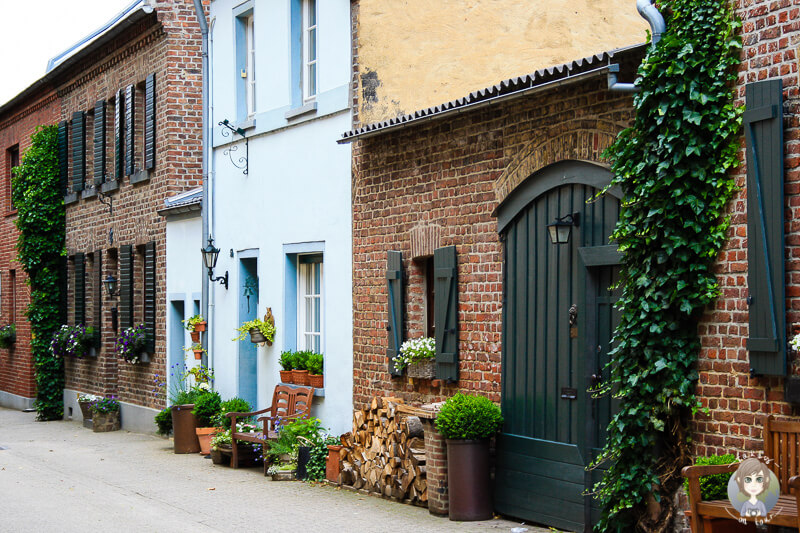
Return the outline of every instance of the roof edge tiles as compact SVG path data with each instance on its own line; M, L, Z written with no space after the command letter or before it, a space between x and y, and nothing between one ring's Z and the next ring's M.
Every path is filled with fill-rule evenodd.
M640 54L646 50L647 43L627 47L604 52L572 61L567 63L538 70L530 74L507 79L489 87L474 91L464 97L387 120L368 124L360 128L345 132L337 142L341 144L351 142L357 139L376 135L405 127L412 124L440 118L447 115L501 102L533 92L605 74L612 59Z

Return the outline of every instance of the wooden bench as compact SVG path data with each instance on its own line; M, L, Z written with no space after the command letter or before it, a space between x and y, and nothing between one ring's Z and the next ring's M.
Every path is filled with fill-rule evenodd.
M764 455L770 459L769 467L775 474L780 483L780 496L778 501L770 512L769 526L779 526L800 528L800 505L796 496L800 491L800 432L800 422L776 420L771 415L764 421ZM689 482L689 499L690 509L688 513L693 533L708 533L714 521L728 520L725 531L756 531L755 522L764 518L746 517L747 524L737 523L739 515L728 500L701 501L699 477L721 473L732 474L738 467L738 462L727 465L698 465L683 467L682 474Z
M281 384L275 387L271 406L262 410L246 413L232 412L225 415L231 419L232 437L232 451L231 466L237 469L239 465L239 454L236 440L261 444L264 448L267 442L278 439L278 429L275 424L280 421L282 425L291 420L309 417L314 394L314 388ZM263 422L262 433L242 433L236 432L237 418L248 418L268 413L270 415L257 418L257 422ZM268 461L264 460L265 476L268 466Z

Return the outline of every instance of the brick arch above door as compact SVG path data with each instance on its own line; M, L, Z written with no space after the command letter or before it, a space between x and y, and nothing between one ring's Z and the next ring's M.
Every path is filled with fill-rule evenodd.
M510 194L528 178L540 170L560 161L569 160L580 160L601 163L603 151L612 144L625 125L609 121L585 119L569 123L562 123L552 127L535 130L535 136L511 161L495 183L494 190L498 205L503 204Z

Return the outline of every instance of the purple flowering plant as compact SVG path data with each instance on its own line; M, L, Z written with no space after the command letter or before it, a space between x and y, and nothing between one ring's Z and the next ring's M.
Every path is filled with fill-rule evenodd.
M118 411L120 410L120 404L115 396L111 396L102 398L94 402L91 406L91 410L96 413L106 413Z
M116 351L119 356L130 363L135 364L140 362L140 356L144 349L146 341L146 332L144 324L140 324L134 327L125 328L118 337L116 343Z
M95 337L94 328L85 326L80 324L72 326L64 324L53 335L50 345L51 352L55 358L63 358L68 356L81 358L87 353L93 342Z

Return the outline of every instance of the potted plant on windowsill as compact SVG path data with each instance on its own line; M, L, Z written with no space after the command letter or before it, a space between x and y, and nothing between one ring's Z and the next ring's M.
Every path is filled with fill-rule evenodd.
M402 344L399 352L393 359L395 363L395 368L399 370L407 367L407 373L409 377L423 379L433 379L435 376L435 356L436 348L434 339L429 337L414 339L408 340Z
M119 357L132 364L137 364L141 362L146 362L144 351L146 340L145 324L139 324L138 326L126 328L122 331L116 342L116 351Z
M289 384L294 383L292 370L293 366L294 351L283 351L280 356L279 363L281 366L280 374L280 378L281 382Z
M324 378L323 374L324 356L320 353L310 353L306 362L306 367L308 371L308 385L320 389L324 387Z
M63 358L67 356L81 358L87 355L94 355L94 346L96 339L94 328L84 326L79 324L74 326L66 325L62 325L60 329L54 333L50 345L51 352L55 358Z
M239 334L233 341L242 341L249 334L252 342L258 344L265 343L271 347L276 331L274 321L269 314L264 320L257 318L243 323L237 330Z
M202 315L197 314L187 319L182 321L186 330L190 332L191 338L193 343L198 343L200 340L200 333L206 330L206 322Z
M8 349L12 347L16 340L16 327L14 323L0 327L0 348Z
M292 367L293 383L300 385L309 385L308 378L307 362L311 352L305 351L299 351L294 354L292 361Z
M489 440L501 429L503 421L500 408L484 396L475 396L458 393L445 402L437 416L435 423L437 429L447 441L448 490L449 496L449 520L467 521L486 520L492 519L493 509L490 488L489 455Z

